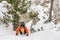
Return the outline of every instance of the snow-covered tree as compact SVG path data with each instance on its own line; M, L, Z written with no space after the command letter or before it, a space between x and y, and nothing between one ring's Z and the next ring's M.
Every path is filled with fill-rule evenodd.
M3 0L0 0L1 3Z
M40 19L38 17L38 12L31 11L29 15L29 16L32 20L32 23L30 29L31 34L32 32L36 32L32 26L36 24Z
M54 14L55 24L60 23L60 0L54 0L54 3L53 8Z
M19 25L19 20L20 20L20 14L25 14L27 12L27 10L29 8L30 5L29 4L30 1L27 1L27 0L6 0L8 2L8 4L6 8L8 9L8 12L6 13L5 17L3 17L3 19L4 21L3 21L5 24L8 24L9 23L9 21L12 22L12 23L14 27L13 28L14 31L18 26ZM12 15L12 20L10 20L11 18L6 16L8 14L8 16L10 15ZM6 20L5 20L6 19ZM8 21L8 22L7 22Z

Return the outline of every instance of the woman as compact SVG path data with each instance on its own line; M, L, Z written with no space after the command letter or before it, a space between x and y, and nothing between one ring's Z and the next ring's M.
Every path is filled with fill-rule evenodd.
M16 30L16 35L18 35L19 30L21 35L23 34L26 34L28 37L28 30L25 26L25 23L23 22L22 21Z

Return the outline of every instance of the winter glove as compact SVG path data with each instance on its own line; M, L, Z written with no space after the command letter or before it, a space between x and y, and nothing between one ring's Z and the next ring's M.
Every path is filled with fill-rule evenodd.
M18 35L17 33L16 36Z
M27 35L28 37L28 34Z

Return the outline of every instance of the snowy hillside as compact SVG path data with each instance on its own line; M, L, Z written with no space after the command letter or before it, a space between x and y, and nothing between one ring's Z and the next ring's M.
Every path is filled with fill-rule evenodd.
M29 33L29 36L21 35L20 34L17 36L15 35L15 31L12 30L13 27L11 23L10 23L9 27L6 28L4 24L0 24L0 40L60 40L60 29L58 32L58 28L60 28L60 24L55 25L53 22L48 23L44 24L44 21L48 19L48 16L44 13L44 9L46 11L45 9L49 10L48 9L43 7L44 6L38 5L37 6L33 4L30 8L31 9L30 12L31 10L38 11L39 15L38 16L40 20L40 21L35 24L37 25L33 25L33 28L38 32L33 33ZM1 13L4 12L6 13L7 9L4 7L2 6L6 6L5 2L6 3L4 0L1 4L0 2L0 17L1 17L5 16ZM31 27L32 19L30 22L26 23L27 28L30 30L30 25ZM42 31L37 31L39 28L41 30L41 27L43 27L43 30ZM44 16L45 18L46 19L43 18Z

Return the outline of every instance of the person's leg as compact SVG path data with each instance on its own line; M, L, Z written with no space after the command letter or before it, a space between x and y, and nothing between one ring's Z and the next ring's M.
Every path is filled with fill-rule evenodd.
M21 36L22 34L22 32L20 31Z
M26 30L24 30L24 34L26 34Z

